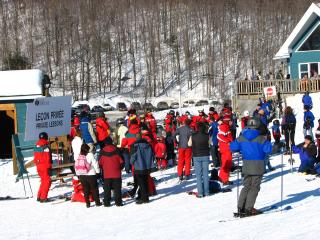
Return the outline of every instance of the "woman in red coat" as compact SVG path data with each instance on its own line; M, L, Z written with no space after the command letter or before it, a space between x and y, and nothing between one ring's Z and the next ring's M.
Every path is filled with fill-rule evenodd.
M99 113L98 117L96 120L96 126L97 136L97 140L100 146L100 150L101 148L102 150L105 145L105 141L110 135L110 126L108 122L107 122L105 118L105 114L103 113Z
M230 144L233 140L231 131L230 130L230 123L231 123L230 119L226 118L224 118L222 122L220 124L218 128L218 133L217 137L219 142L219 148L221 156L221 166L219 174L220 181L225 185L231 185L232 183L229 179L229 175L231 170L232 164L232 153L230 149Z
M39 134L39 139L34 149L34 163L37 169L38 174L41 180L41 183L38 191L37 200L38 201L42 203L44 202L48 202L48 194L51 184L51 179L49 175L49 170L52 168L51 159L50 144L48 140L48 134L44 132L43 132Z

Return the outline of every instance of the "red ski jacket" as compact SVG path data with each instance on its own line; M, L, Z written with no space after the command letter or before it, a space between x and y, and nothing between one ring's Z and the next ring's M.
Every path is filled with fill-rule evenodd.
M155 154L156 158L159 158L164 159L166 156L166 152L167 152L165 143L161 142L158 142L155 146Z
M47 140L41 139L36 143L36 145L34 149L34 163L37 168L46 169L48 169L52 167L51 159L50 144Z
M128 148L128 149L130 153L131 147L131 146L136 140L136 133L137 135L140 131L140 129L138 125L136 124L131 124L129 128L127 133L125 134L125 138L123 138L121 144L121 148Z
M99 162L100 167L103 169L104 179L117 178L121 178L121 170L123 167L124 162L122 158L118 149L113 145L106 145L100 153Z
M100 117L96 119L96 123L97 139L98 141L102 141L109 137L110 133L110 127L108 123L102 118Z

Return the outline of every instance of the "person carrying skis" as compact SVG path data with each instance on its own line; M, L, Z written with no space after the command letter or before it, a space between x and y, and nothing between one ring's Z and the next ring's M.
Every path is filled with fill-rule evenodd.
M50 148L50 144L48 140L48 134L45 132L43 132L39 134L39 140L38 140L34 149L34 163L36 167L41 183L38 192L37 197L37 201L42 202L40 203L48 202L48 194L51 184L51 179L49 173L50 170L52 166L52 161Z
M300 157L301 163L299 167L298 172L309 174L314 169L314 165L316 161L317 149L315 145L311 136L310 135L306 135L305 137L305 141L302 143L296 146L294 145L292 146L292 150L294 153L298 153Z
M313 131L312 131L314 126L314 122L315 118L313 114L310 110L310 109L306 104L304 107L304 121L303 130L304 136L310 135L312 138L313 141Z
M242 173L244 176L243 183L243 187L240 194L237 207L238 207L238 211L237 216L244 217L249 216L256 215L262 212L254 208L254 205L259 192L262 179L263 175L265 172L265 160L266 154L272 153L272 147L271 142L267 140L265 136L262 136L258 130L260 123L259 119L253 118L249 119L247 129L244 130L241 136L240 136L230 144L230 148L232 152L241 152L243 161Z
M229 180L229 176L232 166L232 154L230 150L230 144L233 140L231 131L230 130L231 120L229 117L225 116L220 123L218 127L218 132L217 136L219 148L221 156L221 166L219 174L220 181L225 185L232 185L233 183Z
M310 96L308 91L306 91L302 98L303 107L304 106L308 106L309 108L309 110L311 110L313 106L313 104L311 96Z
M190 125L190 121L188 118L177 130L174 135L174 140L175 138L178 143L178 176L180 181L184 180L182 179L184 174L186 180L188 180L190 176L191 167L192 149L188 145L189 138L190 138L192 134L192 129L188 126ZM177 140L177 136L178 138L180 140ZM183 169L185 170L183 174Z

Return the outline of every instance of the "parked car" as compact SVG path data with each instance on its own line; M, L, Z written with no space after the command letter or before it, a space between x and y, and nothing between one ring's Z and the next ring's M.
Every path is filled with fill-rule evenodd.
M111 105L107 103L103 105L103 107L105 110L106 111L111 111L115 110L114 107L111 106Z
M127 111L127 107L125 103L123 102L118 102L117 105L117 110L122 111Z
M131 108L132 108L138 111L142 109L141 104L138 102L132 102L131 104Z
M195 101L193 100L188 100L183 102L183 107L191 107L195 106Z
M157 110L161 111L164 110L168 109L169 107L168 103L163 101L162 101L158 103L157 106Z
M98 105L94 106L91 110L91 117L92 119L96 119L98 114L100 113L104 113L105 111L105 110L102 106Z
M209 102L206 100L200 100L194 105L197 106L202 106L209 105Z
M178 102L174 102L170 104L170 108L176 109L179 108L179 103Z
M153 105L150 103L144 103L142 107L143 109L143 110L147 111L148 110L153 111L155 109Z

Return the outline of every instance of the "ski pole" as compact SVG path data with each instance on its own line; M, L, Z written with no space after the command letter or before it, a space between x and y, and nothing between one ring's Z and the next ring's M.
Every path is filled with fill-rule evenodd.
M281 162L281 199L280 204L281 210L282 212L282 208L283 206L282 207L283 199L283 153L284 151L282 146Z
M31 198L33 198L33 192L30 181L28 174L27 172L26 176L27 174L27 178L29 185L31 193Z
M23 186L24 190L25 198L27 198L25 184L23 175L22 173Z

